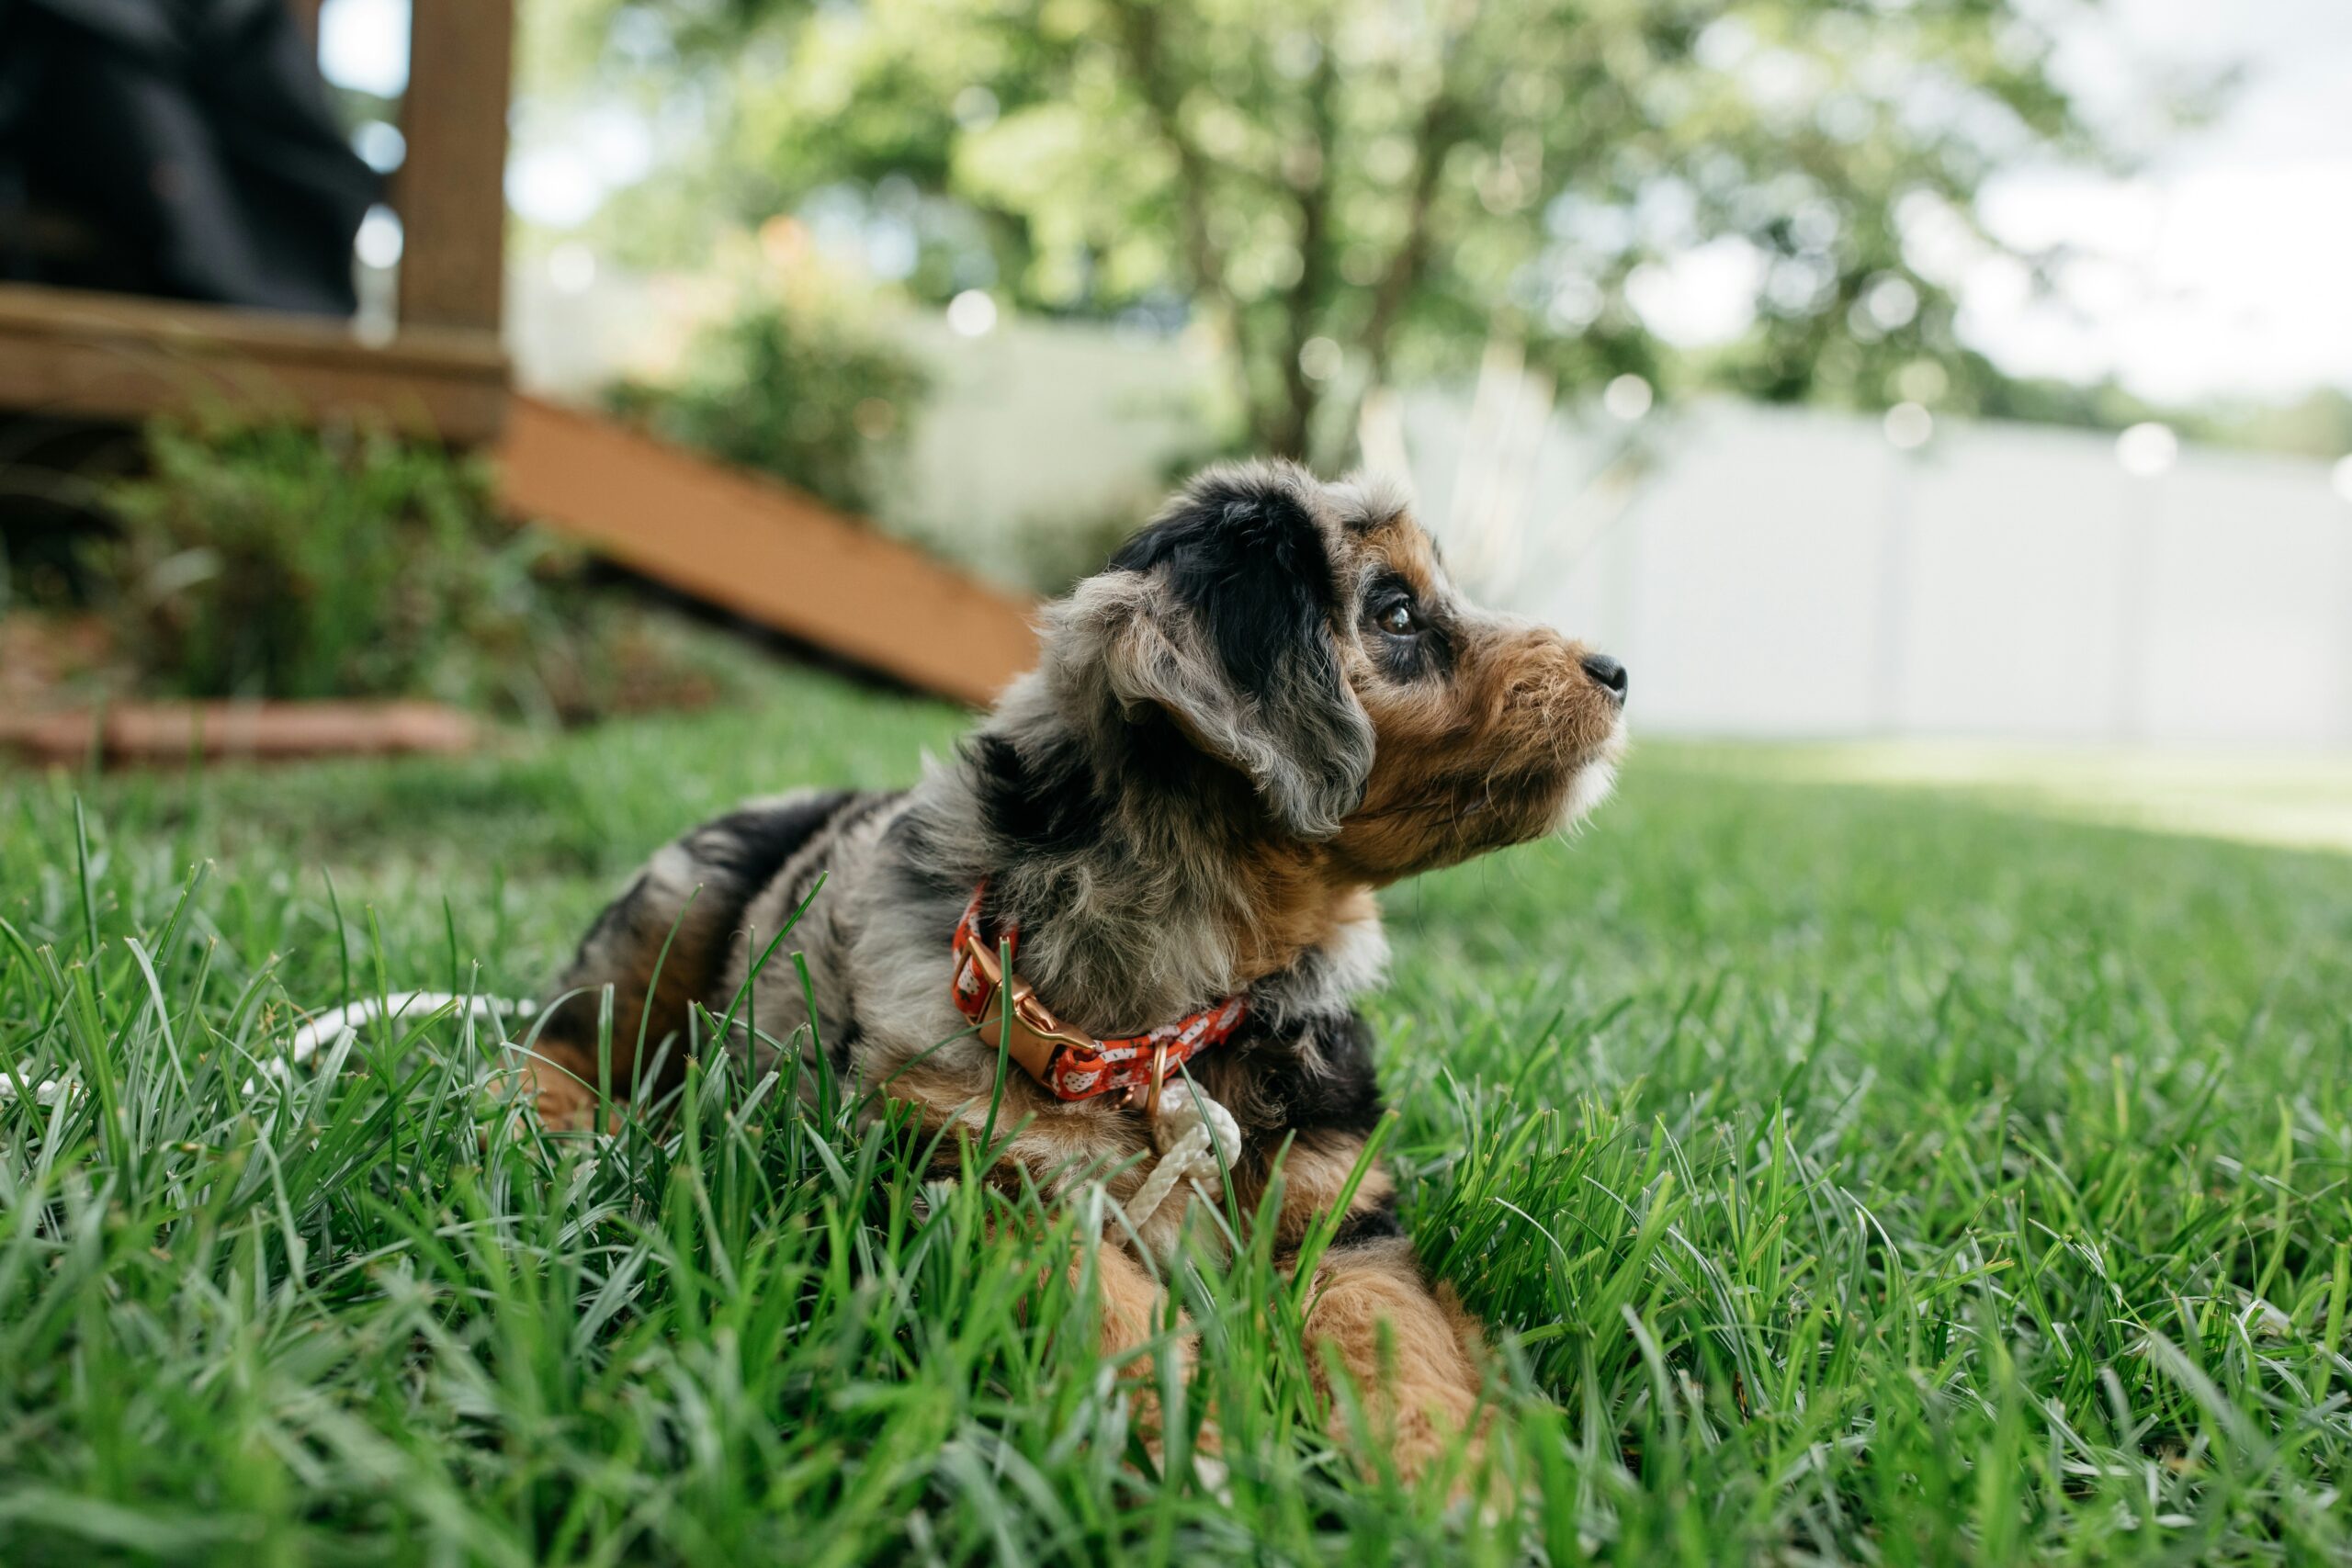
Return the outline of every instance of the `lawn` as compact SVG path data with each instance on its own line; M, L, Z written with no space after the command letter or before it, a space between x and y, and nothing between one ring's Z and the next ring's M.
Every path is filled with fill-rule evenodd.
M1130 1395L1093 1352L1073 1217L912 1177L892 1129L711 1074L678 1115L583 1150L517 1127L485 1094L492 1044L450 1018L364 1043L333 1077L254 1077L305 1008L403 985L531 994L620 876L675 829L742 795L803 781L894 782L953 742L961 716L808 674L777 674L750 708L593 731L462 763L355 764L183 778L0 779L0 1070L83 1086L52 1104L0 1100L0 1562L752 1562L1151 1561L2344 1561L2352 1369L2344 1352L2352 1183L2352 860L2042 820L1947 795L1807 782L1720 753L1649 747L1588 831L1390 890L1395 978L1375 1002L1408 1221L1430 1267L1498 1330L1495 1436L1477 1507L1363 1470L1325 1435L1295 1333L1300 1296L1258 1253L1179 1278L1204 1348L1159 1474L1129 1427ZM1193 1467L1182 1433L1208 1407L1221 1435L1222 1484Z

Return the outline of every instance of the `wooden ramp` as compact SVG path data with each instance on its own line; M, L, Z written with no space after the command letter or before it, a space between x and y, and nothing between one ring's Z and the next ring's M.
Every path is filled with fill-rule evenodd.
M497 459L502 502L514 514L542 522L636 571L920 688L977 705L989 702L1036 658L1029 604L982 584L782 483L699 457L598 417L516 394L509 399Z

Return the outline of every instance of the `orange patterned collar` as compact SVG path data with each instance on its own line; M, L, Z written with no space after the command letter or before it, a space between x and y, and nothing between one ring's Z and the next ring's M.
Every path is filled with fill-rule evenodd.
M1247 1004L1238 995L1140 1035L1104 1040L1069 1030L1037 998L1033 988L1010 968L1019 931L1009 924L991 942L981 930L985 881L974 894L954 933L952 995L957 1008L987 1045L1000 1046L1000 1030L1009 1012L1013 1029L1006 1053L1052 1094L1064 1100L1079 1100L1118 1090L1131 1105L1140 1097L1155 1110L1160 1088L1170 1072L1202 1050L1229 1040L1246 1015Z

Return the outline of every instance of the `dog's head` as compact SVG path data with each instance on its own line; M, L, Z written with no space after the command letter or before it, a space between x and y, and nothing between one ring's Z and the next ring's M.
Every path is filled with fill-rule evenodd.
M1348 874L1380 883L1543 834L1577 818L1606 795L1622 746L1625 673L1615 662L1532 622L1477 609L1451 585L1432 542L1392 491L1374 483L1322 484L1294 464L1255 464L1210 469L1193 481L1048 617L1046 673L1060 706L1080 723L1136 723L1164 716L1189 746L1249 780L1265 825L1280 836L1327 845Z

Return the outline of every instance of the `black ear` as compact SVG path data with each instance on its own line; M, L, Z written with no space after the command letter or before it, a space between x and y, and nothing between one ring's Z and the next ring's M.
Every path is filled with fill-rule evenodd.
M1166 707L1202 748L1247 772L1279 819L1300 837L1328 837L1360 802L1374 752L1370 722L1344 678L1331 628L1337 603L1329 550L1310 504L1312 478L1293 468L1255 466L1211 470L1197 479L1111 559L1109 579L1131 572L1149 585L1148 593L1127 599L1131 623L1105 639L1113 689L1125 701L1148 700Z

